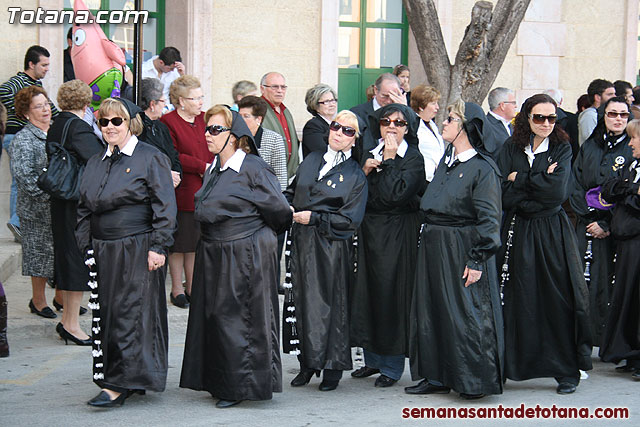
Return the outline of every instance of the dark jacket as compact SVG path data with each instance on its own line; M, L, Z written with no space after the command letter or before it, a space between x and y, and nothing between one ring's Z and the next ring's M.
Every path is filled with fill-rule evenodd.
M307 122L303 128L302 141L303 156L306 157L310 152L317 151L327 152L326 151L328 143L329 125L322 117L314 113L314 117Z

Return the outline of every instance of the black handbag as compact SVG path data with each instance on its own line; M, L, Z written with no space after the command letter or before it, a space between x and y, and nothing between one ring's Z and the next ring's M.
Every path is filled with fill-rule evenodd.
M76 158L67 151L64 147L68 129L71 123L75 118L67 121L64 126L61 138L61 142L47 142L47 150L49 153L49 163L47 168L43 168L43 172L39 177L37 183L41 189L53 197L65 200L78 200L80 180L84 167L78 164Z

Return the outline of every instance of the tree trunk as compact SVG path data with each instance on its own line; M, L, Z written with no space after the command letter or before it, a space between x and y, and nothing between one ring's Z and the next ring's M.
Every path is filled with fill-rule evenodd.
M531 0L498 0L495 9L490 1L478 1L474 6L471 13L471 21L466 30L457 52L454 65L450 63L433 0L403 0L410 28L414 34L421 59L429 84L441 92L442 96L440 103L443 108L461 97L465 101L481 103L493 85ZM441 109L436 120L440 122L446 113L445 108Z

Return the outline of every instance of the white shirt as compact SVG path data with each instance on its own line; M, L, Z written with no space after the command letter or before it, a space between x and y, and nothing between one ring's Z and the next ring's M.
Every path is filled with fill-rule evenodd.
M329 145L326 152L323 157L326 163L320 170L319 173L318 180L322 179L333 167L346 160L351 157L351 149L340 152L344 154L344 160L341 156L336 159L336 156L339 156L339 152L334 151Z
M374 95L372 102L373 110L376 111L382 107L377 101L377 100Z
M424 121L420 118L420 124L417 133L418 139L419 141L418 148L424 159L426 180L430 182L433 178L437 167L445 151L445 144L433 120L429 122L430 125L433 132L428 128Z
M369 151L372 153L375 159L381 162L383 161L383 157L384 147L385 143L383 138L381 138L378 145L373 149ZM397 150L397 154L403 159L406 154L408 147L407 142L403 139L399 145ZM380 168L377 168L377 172L381 170Z
M536 154L542 153L548 151L549 147L549 139L545 138L535 151L535 152L532 151L531 144L529 144L525 147L524 151L527 156L528 161L531 168L532 167Z
M225 164L221 167L220 172L224 171L229 168L233 170L237 173L239 173L244 160L247 154L241 149L237 149L235 153L229 158ZM219 156L216 156L209 169L209 173L212 173L216 165Z
M502 117L496 114L492 111L489 111L489 114L493 116L494 118L498 119L502 123L506 130L509 136L510 134L510 137L512 133L510 127L509 128L510 122L511 121L508 121Z
M477 153L476 149L470 148L458 154L455 153L455 149L454 148L453 154L454 155L450 158L445 159L447 166L451 167L456 160L463 163L469 160L474 157Z
M175 69L167 73L163 73L161 77L152 62L159 57L157 55L144 62L141 67L141 72L142 78L155 78L160 80L164 86L163 94L166 100L167 101L163 110L165 113L174 109L174 106L170 103L169 90L172 82L180 76L179 72Z
M138 138L134 135L132 135L122 150L120 150L120 153L128 156L132 156L133 153L136 146L138 142ZM106 157L111 157L112 153L111 149L108 145L105 153L102 158L103 161Z

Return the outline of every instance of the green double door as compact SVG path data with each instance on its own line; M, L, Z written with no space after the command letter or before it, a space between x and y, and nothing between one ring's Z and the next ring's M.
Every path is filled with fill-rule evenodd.
M366 90L382 72L391 72L396 64L407 64L408 38L408 26L401 0L340 0L339 12L338 55L338 86L339 110L348 109L366 101Z

